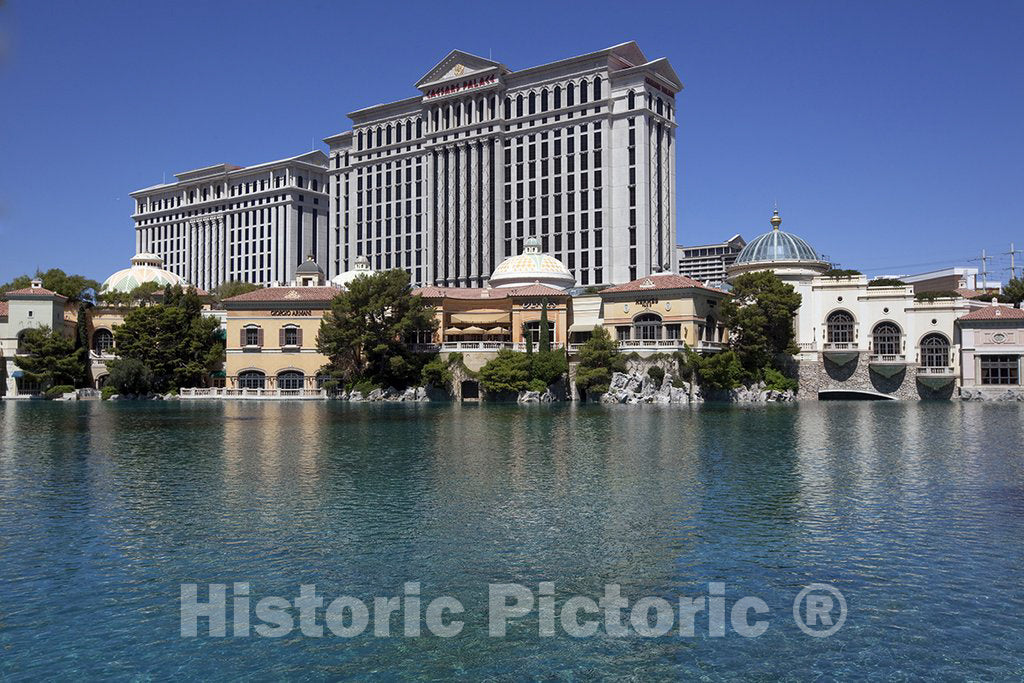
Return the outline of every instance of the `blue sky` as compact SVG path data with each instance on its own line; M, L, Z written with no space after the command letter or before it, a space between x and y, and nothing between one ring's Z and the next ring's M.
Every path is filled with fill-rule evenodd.
M720 240L738 232L749 238L765 230L776 200L788 228L843 265L874 274L919 271L946 265L977 266L982 248L993 254L1024 246L1024 2L801 2L543 3L147 2L61 2L14 0L0 7L0 283L37 267L59 267L101 279L127 263L134 246L129 193L181 171L223 161L246 165L302 153L326 136L348 128L347 112L413 95L417 79L454 47L495 59L516 70L636 39L649 58L668 57L686 86L678 101L679 240L689 244ZM988 264L993 277L1007 279L1008 255Z

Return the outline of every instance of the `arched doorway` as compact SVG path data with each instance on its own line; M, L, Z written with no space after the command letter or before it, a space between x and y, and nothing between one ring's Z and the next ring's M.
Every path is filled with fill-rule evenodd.
M635 317L633 321L633 338L637 340L660 340L662 337L662 317L653 313L644 313Z
M299 371L290 370L281 372L277 376L277 385L278 389L286 391L294 391L304 389L305 379L304 374Z
M238 388L243 389L264 389L266 385L266 376L262 371L254 370L248 370L239 373L237 380Z

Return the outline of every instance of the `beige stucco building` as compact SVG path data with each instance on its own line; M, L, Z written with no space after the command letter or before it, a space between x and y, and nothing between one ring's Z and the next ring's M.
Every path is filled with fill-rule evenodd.
M1022 391L1022 359L1024 355L1024 310L1004 305L993 304L962 316L957 322L960 330L962 388L964 392L975 391L985 394L1005 393L1009 390L1015 393Z

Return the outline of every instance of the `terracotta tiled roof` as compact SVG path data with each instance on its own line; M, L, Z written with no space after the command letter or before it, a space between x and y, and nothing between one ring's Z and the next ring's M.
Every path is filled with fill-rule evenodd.
M955 290L956 293L963 298L972 299L985 294L986 292L983 290L968 289L964 288L960 288Z
M983 308L961 316L958 320L965 321L977 320L986 321L1007 319L1024 320L1024 310L1007 306L1000 306L996 305Z
M326 286L316 286L314 287L269 287L256 290L225 299L223 303L227 303L301 302L324 302L333 300L340 292L338 288Z
M429 286L416 289L411 293L430 299L439 299L443 298L460 299L493 300L506 298L511 290L495 288L466 288L446 287Z
M697 288L720 293L727 293L723 290L710 287L688 276L666 273L656 274L604 289L601 293L631 292L638 291L652 291L672 289Z
M444 298L466 300L495 300L521 296L569 296L567 291L541 284L533 284L528 286L513 288L465 288L429 286L413 290L412 293L428 299L440 299Z
M6 292L3 296L7 297L18 296L56 297L63 300L68 298L49 290L41 287L37 288L32 288L30 287Z
M9 310L9 304L5 301L0 301L0 317L7 317Z
M509 289L509 296L515 297L522 296L569 296L567 291L541 284L535 284L522 287Z

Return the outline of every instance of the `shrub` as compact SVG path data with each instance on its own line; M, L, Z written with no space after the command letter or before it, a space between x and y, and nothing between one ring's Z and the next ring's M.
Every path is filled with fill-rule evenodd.
M737 355L732 351L726 351L700 359L700 368L699 375L704 387L713 390L721 390L734 388L741 385L745 373Z
M440 357L435 357L423 366L421 373L421 382L425 385L441 388L446 387L451 383L453 377L452 372L449 370L450 358L448 363L443 362Z
M529 381L528 386L528 390L540 393L547 391L548 386L541 379L534 378Z
M576 372L576 385L585 391L597 394L607 392L613 372L625 372L625 360L618 350L618 346L603 327L598 326L593 329L590 339L580 348L577 356L578 362Z
M374 382L368 379L360 379L351 384L351 391L360 393L365 396L379 388Z
M103 387L101 391L101 396L102 400L108 400L114 395L118 393L117 389L113 386L108 384Z
M531 376L531 354L517 353L508 349L504 349L498 352L497 356L486 363L480 370L480 383L486 391L494 393L505 393L522 391L528 387Z
M44 395L46 399L53 400L62 397L64 393L69 393L75 390L72 385L56 385L46 390Z
M325 390L329 395L336 393L340 385L340 383L336 380L328 380L322 383L321 388Z
M665 373L664 369L656 365L650 367L647 371L648 376L660 387L664 381Z
M902 286L906 286L905 282L897 278L878 277L868 282L868 287L881 287Z
M932 301L943 298L957 298L960 296L956 291L933 291L919 292L915 294L915 300L920 301Z
M786 376L782 372L771 367L765 367L763 371L764 381L767 388L772 390L781 391L785 391L790 390L795 392L798 388L798 384L796 380Z
M142 361L132 358L110 360L107 364L109 372L108 383L117 389L117 393L124 395L142 395L149 394L153 387L153 373Z
M850 269L841 269L833 268L824 272L821 276L837 279L846 277L850 277L862 275L861 271Z
M546 351L538 351L533 354L530 361L530 378L540 380L546 387L556 383L567 371L567 364L564 353L559 350L550 350Z

